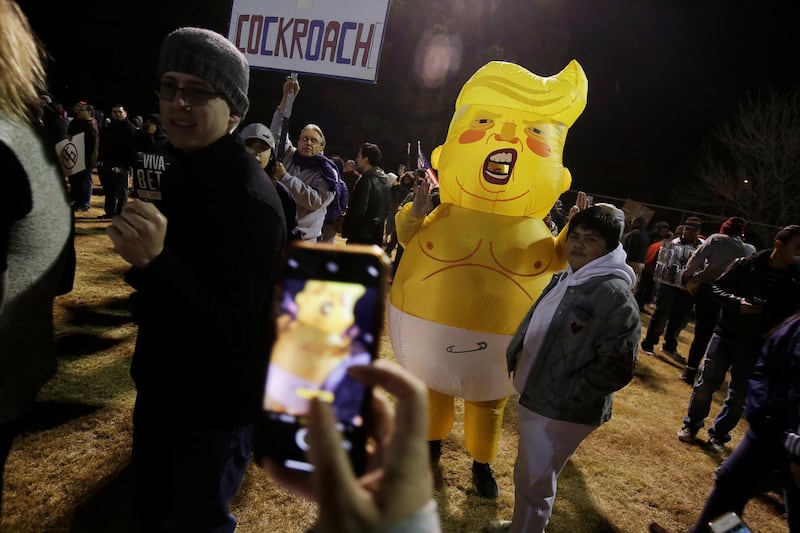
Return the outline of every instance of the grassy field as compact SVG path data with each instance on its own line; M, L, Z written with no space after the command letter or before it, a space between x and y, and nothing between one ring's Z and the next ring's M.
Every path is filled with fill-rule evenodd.
M121 281L126 267L103 232L108 222L94 219L101 211L102 197L95 197L91 211L79 214L77 224L78 271L74 292L56 300L57 336L60 369L57 375L45 388L23 436L16 441L7 465L0 532L122 532L131 530L130 490L127 466L130 457L131 413L135 392L128 371L136 332L126 307L130 288ZM602 532L643 532L652 520L674 530L685 530L694 520L711 488L713 471L722 459L699 445L681 444L676 438L691 390L677 379L681 365L656 351L655 357L641 353L635 380L615 396L614 417L585 441L562 473L549 533ZM471 484L470 460L464 451L460 418L444 446L436 493L445 532L478 532L494 518L510 519L513 507L512 469L516 453L516 401L508 403L498 459L493 465L502 493L494 502L478 497ZM313 524L316 507L276 487L260 470L252 466L233 505L242 532L301 532ZM771 493L749 504L744 518L756 532L786 531L779 495ZM679 350L685 354L692 337L691 324L682 335ZM384 338L382 357L393 359L388 339ZM745 422L734 433L733 445L741 440ZM718 412L718 397L711 414Z

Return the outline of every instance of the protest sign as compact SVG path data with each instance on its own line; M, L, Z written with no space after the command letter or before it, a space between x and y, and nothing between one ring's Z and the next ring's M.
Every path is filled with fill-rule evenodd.
M86 170L84 139L84 133L80 133L71 137L56 143L56 153L64 176L70 176Z
M234 0L232 10L228 38L246 57L251 67L314 74L364 81L376 82L380 50L383 42L388 14L389 0L246 0Z

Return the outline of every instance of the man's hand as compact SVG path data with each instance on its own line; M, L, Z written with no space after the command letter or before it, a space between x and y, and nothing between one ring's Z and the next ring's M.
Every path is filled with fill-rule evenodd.
M430 190L431 188L430 184L427 179L422 179L414 188L414 197L410 214L413 218L422 218L432 211L434 207Z
M279 161L276 160L275 165L275 169L273 174L273 178L276 180L281 180L283 176L285 176L287 172L284 165Z
M341 438L330 406L314 399L308 419L308 458L314 466L310 487L306 475L291 475L283 468L269 463L270 470L277 481L295 492L309 494L320 504L319 521L314 530L321 533L369 532L381 529L412 516L432 499L432 481L426 437L427 427L427 390L421 382L393 363L377 360L373 365L351 367L350 375L369 386L381 386L398 398L395 414L387 401L375 396L373 413L374 437L378 448L365 475L356 479L342 444Z
M167 220L159 210L151 203L135 200L126 204L121 214L113 218L110 226L106 229L106 233L112 241L116 250L122 258L132 265L138 268L144 268L163 251L167 224Z
M591 206L589 201L584 191L578 191L577 196L576 203L570 209L567 216L568 222L576 214L581 211L586 209Z
M762 313L763 309L763 303L751 303L746 300L742 299L740 302L740 313L744 315L754 315Z
M689 295L695 296L701 284L700 280L693 278L686 282L685 285L686 290L691 294Z

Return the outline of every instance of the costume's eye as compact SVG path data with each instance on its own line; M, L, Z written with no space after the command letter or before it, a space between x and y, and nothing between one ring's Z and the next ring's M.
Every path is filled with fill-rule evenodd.
M494 120L490 118L476 118L471 121L470 125L470 129L481 130L485 130L491 128L494 124Z
M533 138L541 142L546 141L546 131L545 127L543 123L527 123L525 127L525 133L529 138Z
M551 154L551 149L548 143L548 131L546 128L544 123L540 123L526 123L525 127L526 143L533 152L543 157L547 157Z

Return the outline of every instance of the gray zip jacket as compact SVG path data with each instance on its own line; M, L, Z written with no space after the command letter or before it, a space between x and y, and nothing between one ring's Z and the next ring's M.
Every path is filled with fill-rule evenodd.
M626 385L633 377L641 328L638 307L630 291L628 282L612 274L590 278L586 282L568 288L557 308L519 399L520 404L532 411L553 419L598 426L611 418L612 394ZM515 372L523 347L523 341L531 319L540 297L524 318L507 349L508 372ZM552 289L565 273L555 274L542 296Z

